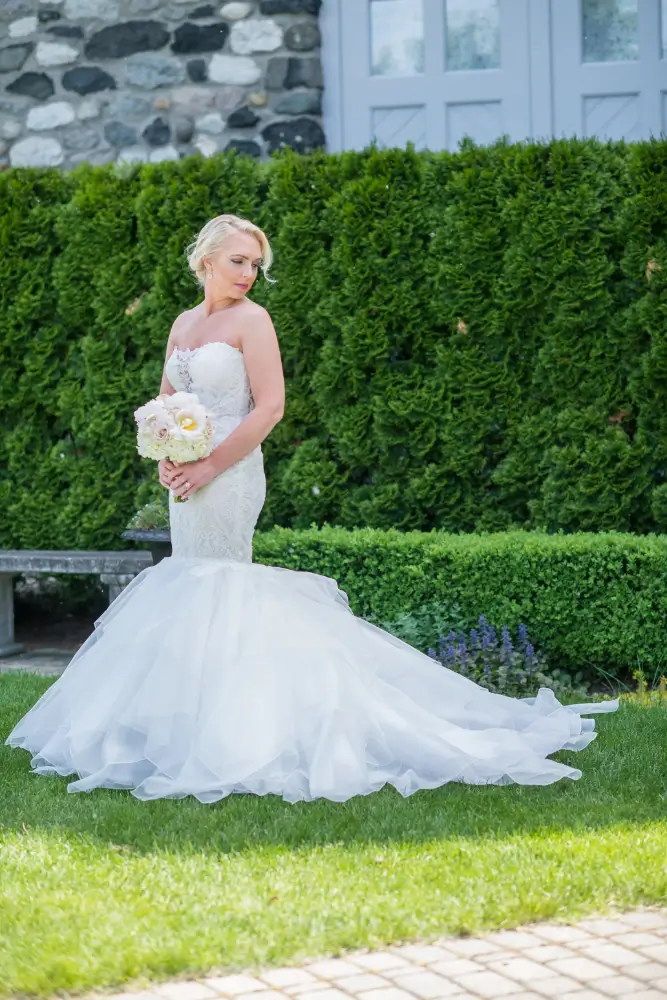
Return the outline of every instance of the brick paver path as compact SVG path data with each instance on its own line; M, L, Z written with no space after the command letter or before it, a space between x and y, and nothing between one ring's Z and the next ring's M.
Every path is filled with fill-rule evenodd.
M630 1000L663 1000L667 995L667 911L645 909L610 918L590 919L571 926L559 924L543 924L489 934L478 938L444 938L431 944L403 945L372 953L354 953L338 958L310 961L301 966L229 975L203 976L199 979L158 984L144 991L118 995L115 1000L287 1000L485 1000L604 1000L626 997Z

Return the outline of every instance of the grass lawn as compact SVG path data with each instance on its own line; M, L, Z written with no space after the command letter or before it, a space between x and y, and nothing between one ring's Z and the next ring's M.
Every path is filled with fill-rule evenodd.
M536 919L571 917L609 907L664 901L667 897L667 710L625 704L616 715L598 718L599 738L584 753L559 755L584 769L583 779L543 788L449 786L403 799L391 789L343 804L325 802L289 805L277 799L237 796L208 807L191 800L139 803L127 793L101 791L69 796L65 780L31 776L27 752L2 747L0 765L0 995L72 992L207 970L277 964L348 949L457 932L475 932ZM30 675L0 676L0 740L50 683Z

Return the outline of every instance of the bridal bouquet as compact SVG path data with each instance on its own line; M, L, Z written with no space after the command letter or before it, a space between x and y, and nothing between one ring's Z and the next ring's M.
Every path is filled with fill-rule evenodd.
M211 452L214 428L210 417L195 393L177 392L171 395L161 395L137 409L134 414L137 425L137 446L140 456L158 461L165 459L180 463L195 461L207 456Z

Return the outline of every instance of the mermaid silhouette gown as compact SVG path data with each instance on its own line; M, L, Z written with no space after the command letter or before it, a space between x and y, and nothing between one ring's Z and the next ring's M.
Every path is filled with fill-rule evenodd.
M68 790L128 789L139 799L193 796L206 804L235 793L275 794L291 802L322 797L339 802L392 785L403 795L457 781L475 784L549 784L563 777L580 778L580 770L547 758L560 749L581 750L595 737L594 722L581 716L617 708L616 702L563 707L546 688L530 701L492 694L351 613L345 595L330 578L251 563L252 535L266 495L262 451L258 448L187 501L170 507L173 556L144 571L111 605L65 671L14 729L6 742L30 751L35 774L76 775ZM173 387L196 392L215 418L216 444L225 438L253 407L243 354L225 343L211 343L190 352L175 351L166 365Z

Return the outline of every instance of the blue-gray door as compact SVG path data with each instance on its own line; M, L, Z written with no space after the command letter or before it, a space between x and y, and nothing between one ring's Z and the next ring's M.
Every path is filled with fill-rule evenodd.
M659 0L556 0L552 5L553 92L554 134L561 135L595 136L605 139L639 140L652 134L659 135L664 128L664 107L667 88L667 71L661 27L661 14L667 14L667 2Z
M634 140L667 131L667 0L324 0L322 18L326 76L325 113L329 149L362 148L374 140L385 146L403 146L411 140L418 148L455 149L465 135L484 145L505 134L513 140L567 135Z
M410 140L419 148L455 148L466 134L481 143L490 142L502 134L521 140L530 132L529 0L339 0L340 18L342 110L341 147L362 148L374 140L384 146L403 146Z

